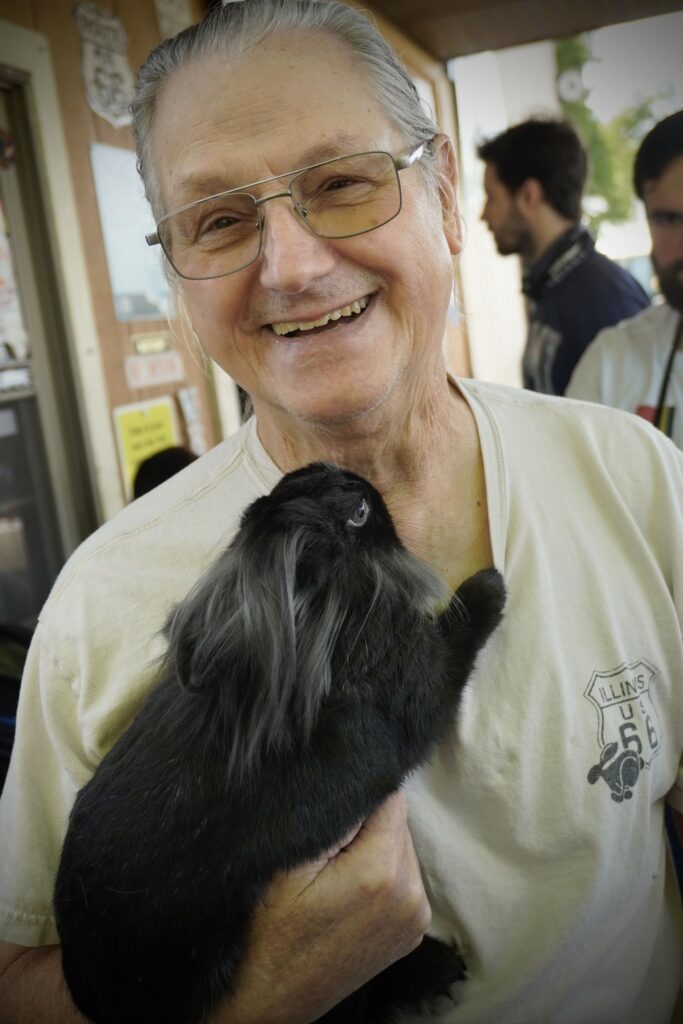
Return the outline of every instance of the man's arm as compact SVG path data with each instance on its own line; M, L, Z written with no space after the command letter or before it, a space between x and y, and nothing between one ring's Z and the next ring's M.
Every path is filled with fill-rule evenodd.
M255 914L247 957L240 973L237 993L212 1015L210 1024L310 1024L380 971L418 946L429 923L430 913L407 823L405 796L397 793L366 821L350 844L275 880ZM33 948L0 943L0 1019L3 1024L84 1024L86 1019L75 1009L62 974L60 946Z

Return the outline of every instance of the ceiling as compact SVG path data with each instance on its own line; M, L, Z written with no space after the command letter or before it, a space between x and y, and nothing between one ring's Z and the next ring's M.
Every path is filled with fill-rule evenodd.
M371 6L384 15L431 54L443 61L459 56L573 34L622 22L681 10L681 1L653 0L371 0Z

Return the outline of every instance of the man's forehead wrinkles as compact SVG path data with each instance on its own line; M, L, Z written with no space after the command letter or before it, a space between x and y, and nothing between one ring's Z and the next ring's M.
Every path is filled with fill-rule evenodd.
M258 166L262 169L249 171L247 162L242 158L240 164L231 167L228 160L224 170L216 171L208 171L204 169L189 172L178 179L174 184L174 193L182 199L189 199L247 185L278 174L285 176L291 172L303 167L337 157L375 148L375 144L365 136L360 137L342 130L326 140L318 141L309 146L292 147L290 160L282 169L264 170L265 163L260 160ZM258 165L252 164L252 169Z

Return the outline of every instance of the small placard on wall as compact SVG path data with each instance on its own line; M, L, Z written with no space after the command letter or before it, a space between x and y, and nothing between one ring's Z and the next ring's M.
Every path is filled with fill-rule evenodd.
M179 432L173 400L169 395L160 398L118 407L113 410L116 438L127 498L131 498L133 480L138 467L143 460L158 451L179 444Z
M124 365L126 377L129 388L137 389L175 383L184 380L185 376L184 366L180 353L176 351L169 351L156 354L127 356Z
M157 331L155 332L147 332L139 334L133 334L130 340L135 355L150 355L168 351L171 349L171 335L169 331Z

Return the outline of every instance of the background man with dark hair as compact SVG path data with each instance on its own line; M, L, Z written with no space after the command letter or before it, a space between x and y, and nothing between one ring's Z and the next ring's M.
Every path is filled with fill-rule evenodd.
M577 366L566 394L635 412L652 422L683 448L683 414L675 411L683 406L683 248L683 109L657 124L644 139L637 154L634 167L634 185L637 195L644 202L652 243L652 260L665 302L653 306L634 318L603 331Z
M578 359L600 330L634 315L647 306L649 299L637 281L625 270L595 250L592 236L581 224L581 200L587 174L587 155L574 129L568 122L556 119L532 119L516 125L479 146L478 155L486 164L484 182L486 201L482 215L502 255L520 254L524 265L523 291L528 300L529 330L523 361L523 384L528 389L562 396Z

